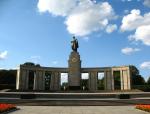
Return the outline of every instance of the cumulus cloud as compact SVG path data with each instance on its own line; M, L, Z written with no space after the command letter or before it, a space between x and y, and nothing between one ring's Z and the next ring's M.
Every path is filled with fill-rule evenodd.
M72 34L74 34L78 36L84 36L96 31L101 30L103 30L108 24L109 20L113 19L114 17L114 13L112 8L110 4L106 2L102 3L96 4L88 4L88 6L85 5L87 4L82 4L82 5L78 7L78 9L73 12L73 13L68 16L65 23L67 26L67 30Z
M0 60L6 59L7 55L8 55L8 51L2 51L4 52L0 52Z
M135 9L131 11L130 14L127 15L123 17L121 28L121 31L131 31L135 30L135 34L129 36L129 39L131 39L135 41L141 41L144 43L142 44L149 45L150 45L150 36L149 38L150 34L150 11L149 13L145 13L143 16L140 14L140 10L136 9Z
M117 25L115 24L111 24L106 27L106 31L107 33L111 33L117 29Z
M148 7L150 7L150 0L144 0L143 4Z
M143 43L144 44L150 46L150 25L144 25L146 26L141 26L137 28L135 34L134 35L130 35L129 38L129 39L137 41L142 41Z
M85 36L97 31L105 29L109 23L109 21L115 18L116 18L114 11L112 7L108 2L104 2L96 3L95 0L91 1L91 0L53 0L39 0L38 4L38 8L40 12L44 12L48 11L51 14L58 16L65 16L65 22L64 22L67 27L68 32L77 36Z
M145 69L150 69L150 61L145 61L147 62L143 62L140 66L140 68Z
M135 9L131 10L130 14L127 15L123 17L121 28L122 31L128 31L133 30L142 25L146 25L150 23L150 19L149 21L150 16L150 12L145 14L143 15L145 16L142 16L140 10L138 9Z
M76 5L77 0L39 0L38 4L37 5L38 8L40 12L45 12L47 11L52 14L58 16L65 16L69 14L69 13Z
M124 48L120 51L124 54L129 55L135 52L140 51L140 49L136 48L127 47L125 48Z

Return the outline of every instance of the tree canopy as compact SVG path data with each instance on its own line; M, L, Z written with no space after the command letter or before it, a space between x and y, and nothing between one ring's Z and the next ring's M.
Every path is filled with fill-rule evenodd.
M132 85L144 85L145 83L145 81L143 77L139 74L139 70L134 66L130 66L131 72Z

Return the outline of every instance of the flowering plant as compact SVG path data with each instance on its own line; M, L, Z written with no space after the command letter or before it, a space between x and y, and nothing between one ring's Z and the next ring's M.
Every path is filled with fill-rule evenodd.
M8 111L15 109L16 109L16 106L12 104L0 104L0 113Z
M136 108L142 110L149 112L150 112L150 104L138 104L140 105L136 105Z

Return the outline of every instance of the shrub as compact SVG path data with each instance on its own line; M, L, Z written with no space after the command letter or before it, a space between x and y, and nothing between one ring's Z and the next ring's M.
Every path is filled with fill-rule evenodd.
M140 105L136 105L136 109L144 110L145 111L150 112L150 104L144 104L142 105L141 103Z
M17 109L15 105L11 104L0 104L0 113L8 111L15 109Z

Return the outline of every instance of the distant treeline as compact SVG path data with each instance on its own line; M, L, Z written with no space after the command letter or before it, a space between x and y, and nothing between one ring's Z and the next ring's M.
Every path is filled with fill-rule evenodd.
M17 88L15 87L16 83L16 78L17 70L0 70L0 89L13 89Z

